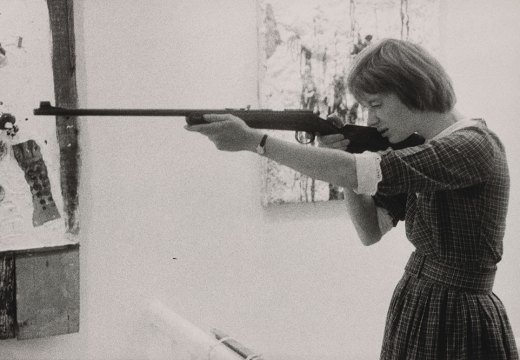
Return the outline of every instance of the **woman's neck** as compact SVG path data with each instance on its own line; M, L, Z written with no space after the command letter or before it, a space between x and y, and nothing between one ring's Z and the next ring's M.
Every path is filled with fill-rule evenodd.
M462 120L464 117L460 112L454 109L452 111L444 113L430 112L426 112L422 113L419 122L420 128L417 132L426 139L430 139L434 137L445 129L452 125L458 121Z

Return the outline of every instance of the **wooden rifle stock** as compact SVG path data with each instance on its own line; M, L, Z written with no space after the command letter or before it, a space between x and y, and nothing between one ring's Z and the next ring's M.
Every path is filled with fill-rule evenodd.
M354 125L346 125L339 129L329 121L322 118L311 110L263 110L241 109L80 109L72 109L52 106L49 102L40 102L40 107L33 110L35 115L66 116L160 116L185 117L188 125L204 124L203 114L232 114L244 120L248 126L258 129L281 130L300 132L304 132L314 135L327 135L340 133L350 140L347 151L354 153L360 153L364 151L380 151L388 148L399 149L422 144L425 140L415 133L401 143L391 144L373 127Z

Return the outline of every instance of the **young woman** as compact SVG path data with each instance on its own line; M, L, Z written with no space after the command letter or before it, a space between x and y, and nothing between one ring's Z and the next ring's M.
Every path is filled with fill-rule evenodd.
M368 47L358 55L348 77L348 89L368 111L368 124L374 127L392 143L398 143L415 132L427 140L424 144L399 150L354 154L348 153L348 140L339 135L321 137L321 147L307 147L266 136L262 131L250 128L240 119L230 115L206 115L210 124L191 126L186 129L206 135L222 151L255 151L311 177L344 187L348 212L364 245L374 244L399 221L405 221L406 237L416 247L409 260L402 278L395 289L388 313L380 359L466 359L470 360L519 359L514 338L503 304L492 291L497 262L501 260L509 193L509 173L503 145L482 119L467 119L454 109L456 98L449 78L439 63L421 47L406 41L386 39Z

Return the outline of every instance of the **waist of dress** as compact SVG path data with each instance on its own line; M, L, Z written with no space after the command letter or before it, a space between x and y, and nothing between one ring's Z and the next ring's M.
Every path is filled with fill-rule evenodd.
M492 291L496 272L496 269L485 269L481 271L470 271L463 269L440 263L419 252L415 251L411 255L405 268L405 272L410 275L419 278L424 278L444 285L450 287L459 289L464 291L475 292L488 293Z

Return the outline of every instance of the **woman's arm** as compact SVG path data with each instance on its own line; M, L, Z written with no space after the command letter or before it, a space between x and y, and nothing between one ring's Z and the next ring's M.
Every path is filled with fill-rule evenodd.
M330 183L339 186L353 189L357 187L357 179L354 155L341 150L303 146L273 137L269 137L266 142L264 155L280 164L287 166L312 178ZM210 115L203 116L210 124L187 126L186 130L195 131L207 136L220 150L229 151L255 151L265 132L248 127L240 118L230 115Z
M351 220L362 243L367 246L371 245L379 241L382 237L383 233L379 224L379 214L374 200L372 196L358 193L349 188L345 187L344 192L346 206ZM331 135L318 137L318 143L320 147L332 148L347 151L349 140L340 134ZM357 169L358 164L356 164L356 175Z
M377 208L371 195L356 194L352 189L344 188L345 201L350 218L363 245L368 246L377 243L382 237L382 232L379 225Z
M266 144L266 151L264 155L273 160L281 164L292 168L312 178L330 183L339 186L352 189L357 187L357 179L355 163L355 157L351 154L343 151L330 149L304 146L297 144L287 142L273 137L268 137Z

